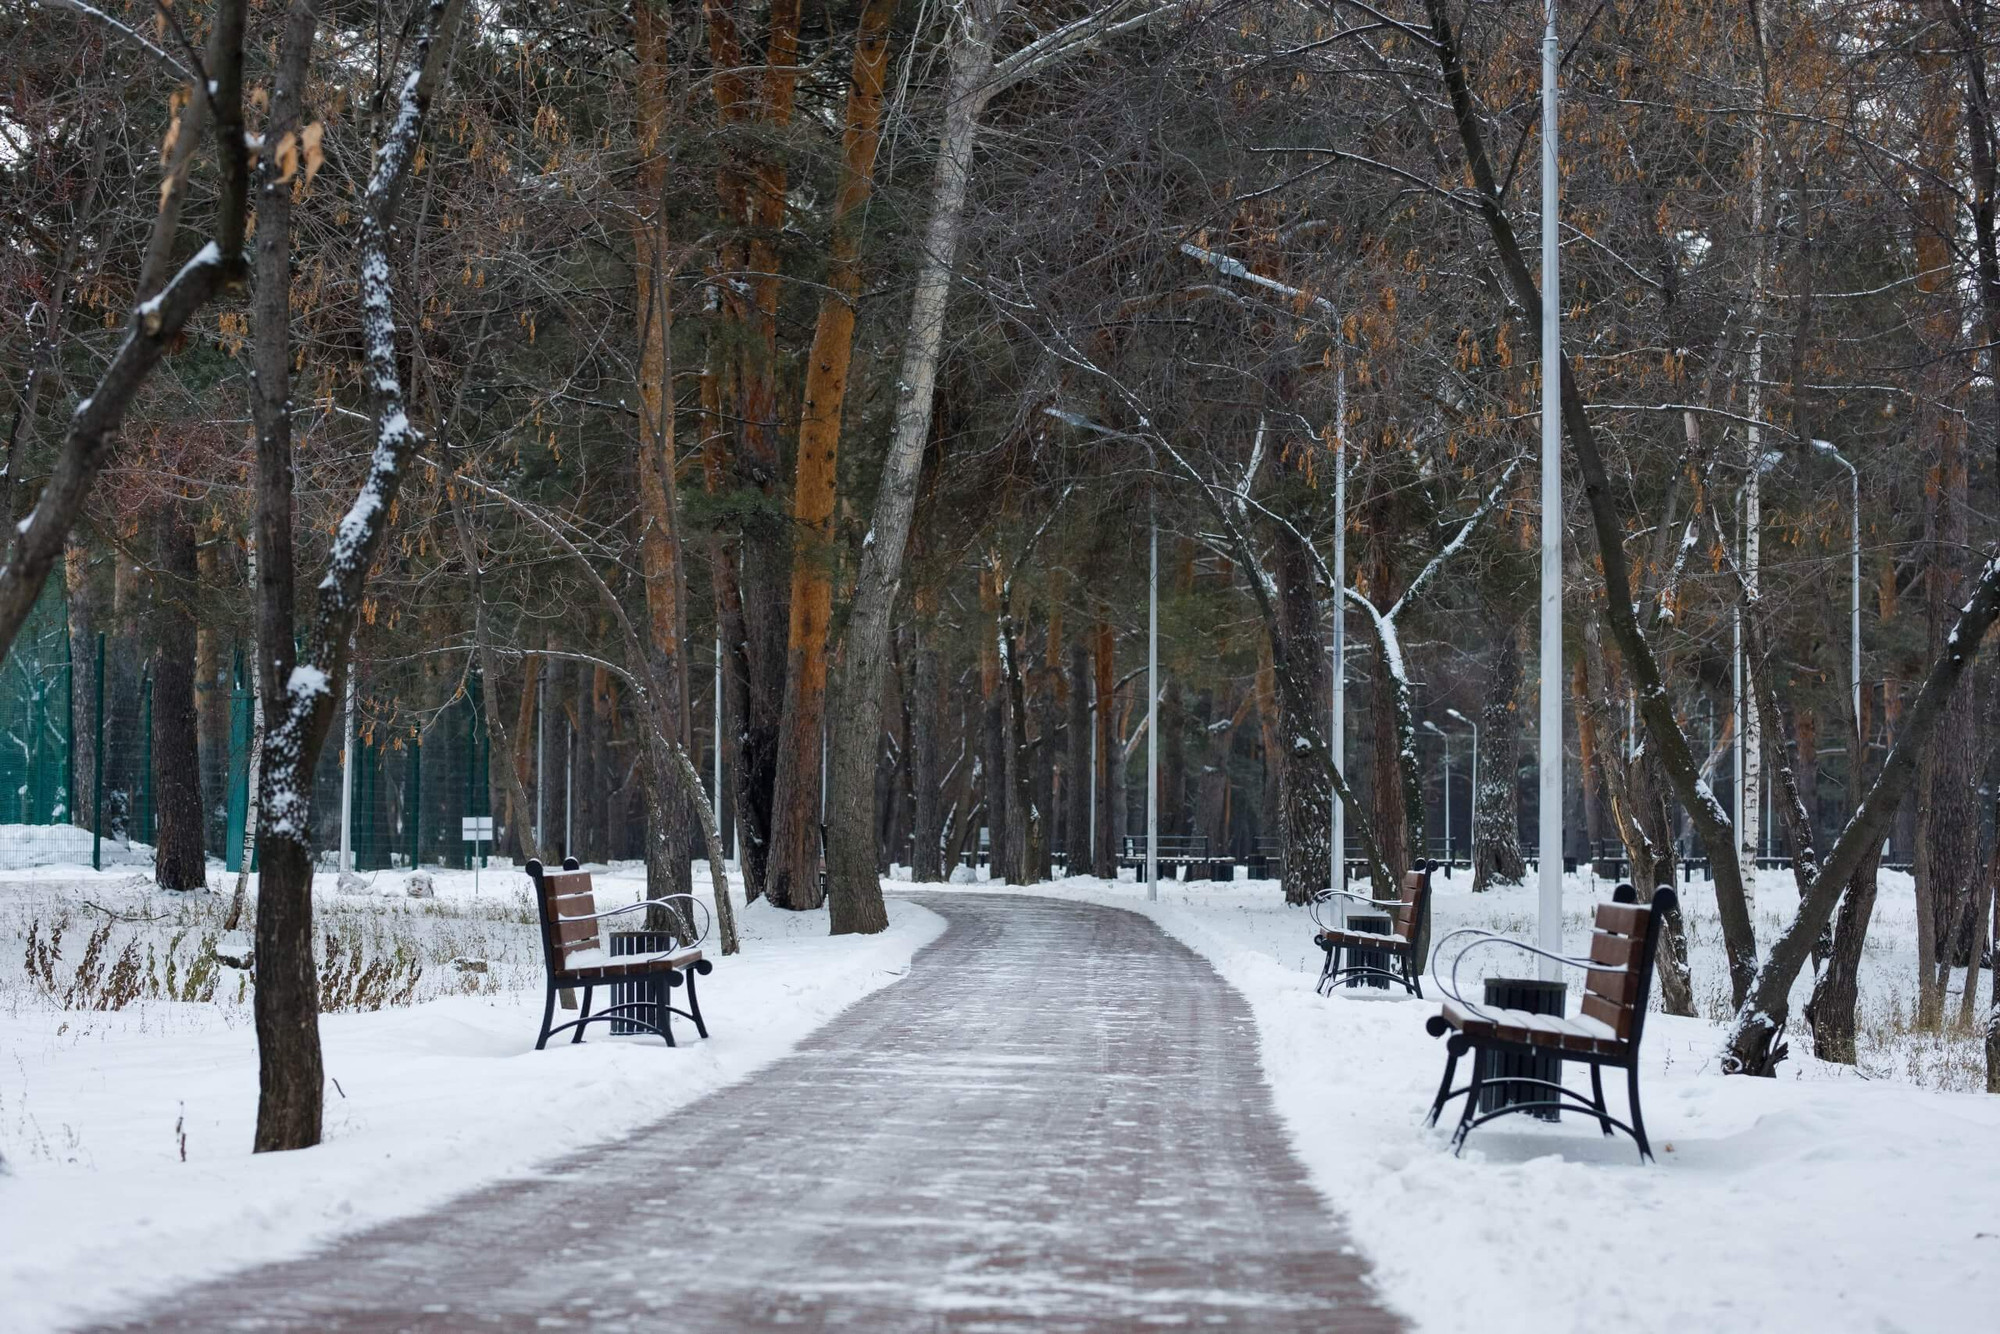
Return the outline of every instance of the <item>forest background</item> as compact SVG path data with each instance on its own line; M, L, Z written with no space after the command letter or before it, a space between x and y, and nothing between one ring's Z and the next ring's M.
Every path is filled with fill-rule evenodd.
M834 932L881 930L881 874L937 881L970 856L1014 883L1114 872L1124 837L1144 829L1148 527L1160 531L1160 829L1275 863L1291 903L1326 885L1336 800L1363 873L1382 885L1419 859L1470 850L1477 883L1520 880L1532 847L1538 404L1539 7L1509 3L895 3L378 4L45 2L1 15L6 564L0 567L0 652L57 617L72 742L61 813L84 825L136 818L81 797L141 784L83 713L146 719L147 819L162 888L200 888L237 829L256 834L260 1148L314 1143L321 1125L310 873L341 831L322 773L353 691L356 739L379 754L364 816L406 857L462 856L449 830L420 845L424 807L493 815L503 856L644 858L655 895L686 890L692 858L735 863L743 894L829 915ZM1859 5L1606 3L1569 15L1561 41L1562 268L1567 859L1618 851L1639 883L1666 883L1696 858L1715 876L1733 995L1728 1068L1770 1073L1793 979L1812 968L1815 1054L1854 1060L1854 978L1884 857L1915 871L1921 1026L1987 1022L1989 1085L2000 1091L2000 1024L1977 982L1994 912L1994 672L1974 652L1996 612L1994 347L2000 344L1991 14L1984 0ZM1802 907L1777 940L1757 941L1747 905L1760 857L1795 867ZM1329 639L1344 616L1351 747L1328 751ZM245 810L230 824L232 695L255 701ZM1680 938L1661 1003L1692 1013ZM1477 723L1479 782L1441 760Z

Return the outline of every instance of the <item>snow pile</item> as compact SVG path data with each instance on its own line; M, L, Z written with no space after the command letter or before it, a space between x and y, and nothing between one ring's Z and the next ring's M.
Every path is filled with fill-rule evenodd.
M111 1013L54 1010L18 975L27 919L48 920L48 889L36 882L0 881L0 1156L0 1308L8 1334L55 1328L233 1268L296 1255L334 1235L432 1206L467 1189L657 1120L775 1059L855 1000L905 974L912 954L943 930L941 918L905 901L890 904L891 930L879 936L826 938L824 914L784 914L761 903L740 914L746 949L699 982L712 1039L702 1043L678 1020L679 1049L593 1027L583 1043L533 1051L543 998L520 872L486 870L475 893L470 872L432 871L438 899L333 899L330 875L320 877L320 909L328 920L363 911L432 925L427 955L478 942L480 968L456 968L444 957L425 972L426 1002L412 1006L321 1016L326 1070L326 1143L306 1152L252 1156L257 1060L250 1011L230 982L209 1004L143 1000ZM59 888L125 910L169 911L166 895L127 894L107 875L87 889ZM605 907L639 898L643 878L599 878ZM487 916L458 918L483 904Z
M1809 1058L1810 1040L1791 1032L1792 1057L1773 1081L1719 1074L1720 1020L1649 1017L1640 1097L1659 1162L1642 1167L1632 1145L1570 1115L1552 1127L1518 1116L1479 1128L1454 1160L1441 1130L1421 1126L1443 1068L1444 1045L1423 1030L1438 993L1427 977L1428 1002L1364 989L1321 1000L1311 989L1321 961L1306 914L1283 906L1276 884L1161 884L1161 903L1148 906L1142 885L1075 878L1041 891L1139 910L1203 955L1250 1000L1275 1101L1314 1183L1348 1222L1389 1300L1422 1331L1710 1331L1940 1331L1990 1329L2000 1257L2000 1098L1869 1078ZM1472 896L1463 877L1438 884L1435 932L1482 924L1533 939L1534 886ZM1915 983L1907 936L1915 931L1907 877L1884 876L1881 914L1863 974L1864 992ZM1568 878L1565 948L1584 943L1591 903L1609 899L1610 882ZM1788 873L1766 873L1758 892L1760 939L1796 904ZM1718 954L1711 898L1698 881L1686 896L1699 964ZM1712 1013L1714 978L1698 967L1696 992ZM1614 1115L1626 1108L1617 1072L1605 1076ZM1565 1066L1572 1087L1588 1090L1587 1070ZM1533 976L1532 968L1495 966L1492 971Z
M92 856L93 832L74 824L0 824L0 873L42 868L64 870L89 869ZM98 847L102 866L151 866L155 855L151 845L105 836Z

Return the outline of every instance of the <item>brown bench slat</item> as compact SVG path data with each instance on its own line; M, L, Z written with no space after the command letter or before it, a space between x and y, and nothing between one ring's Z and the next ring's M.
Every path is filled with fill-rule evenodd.
M561 982L592 983L680 970L700 961L702 955L699 949L690 949L665 958L630 962L613 961L581 968L564 970L558 977Z
M1595 914L1595 928L1600 931L1608 931L1624 936L1644 938L1651 910L1646 906L1611 903L1597 906Z
M1586 991L1617 1005L1629 1005L1637 995L1639 979L1636 972L1617 972L1590 970L1587 974Z
M1463 1032L1476 1036L1486 1036L1537 1046L1549 1046L1582 1053L1614 1050L1618 1044L1582 1031L1575 1022L1555 1015L1537 1016L1518 1011L1495 1010L1490 1018L1477 1015L1452 1003L1447 1003L1444 1014L1447 1023Z
M1639 962L1644 950L1643 938L1625 937L1600 932L1594 934L1591 941L1590 960L1594 963L1626 968L1632 968Z
M593 945L600 943L598 925L595 921L580 919L561 920L552 927L552 936L559 950L567 950L585 941Z
M1628 1038L1631 1030L1632 1009L1628 1006L1614 1003L1596 995L1587 993L1582 1000L1581 1012L1610 1026L1621 1041Z
M1343 947L1350 946L1363 949L1379 949L1389 951L1408 950L1409 939L1400 933L1394 937L1372 933L1335 930L1322 932L1322 940Z

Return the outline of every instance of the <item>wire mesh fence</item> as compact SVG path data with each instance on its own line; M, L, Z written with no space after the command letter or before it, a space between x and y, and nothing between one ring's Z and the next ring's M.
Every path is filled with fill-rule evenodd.
M0 668L0 872L67 866L100 868L151 865L157 822L156 783L193 781L201 786L204 847L213 865L234 873L241 865L250 810L251 755L256 735L256 700L244 649L233 649L224 672L197 685L198 773L155 773L151 678L144 644L125 636L73 632L60 581L51 581ZM476 845L463 838L466 817L493 817L491 752L474 673L426 709L402 700L394 678L356 690L352 724L353 764L343 766L346 719L339 721L315 768L313 844L324 866L336 866L345 827L352 868L361 872L426 865L470 867L474 852L495 853L490 833Z

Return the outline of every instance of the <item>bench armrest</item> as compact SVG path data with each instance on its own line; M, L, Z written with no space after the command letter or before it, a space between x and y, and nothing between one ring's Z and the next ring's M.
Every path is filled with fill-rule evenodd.
M565 919L575 921L583 920L594 921L612 918L623 914L645 909L679 900L686 900L699 914L699 928L691 945L699 945L707 939L712 923L710 911L700 900L689 894L675 894L653 898L643 899L631 904L582 917Z
M1331 929L1328 924L1319 917L1320 908L1338 898L1352 900L1393 916L1403 905L1400 900L1378 900L1366 895L1340 890L1325 889L1316 891L1308 905L1309 913L1316 926L1323 930Z
M1480 928L1466 927L1449 933L1437 942L1432 955L1432 973L1435 978L1439 972L1439 959L1450 942L1461 937L1472 937L1454 956L1448 975L1439 985L1442 992L1454 1001L1477 1013L1484 1013L1480 1003L1466 999L1458 989L1458 970L1464 958L1474 950L1487 945L1500 944L1572 967L1603 972L1623 972L1625 966L1600 963L1549 952L1529 943Z

